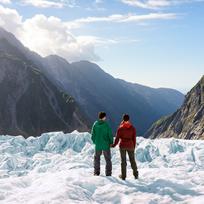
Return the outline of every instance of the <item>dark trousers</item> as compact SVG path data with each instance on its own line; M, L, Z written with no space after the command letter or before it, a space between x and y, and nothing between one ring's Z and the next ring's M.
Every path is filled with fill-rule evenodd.
M111 151L109 150L97 150L95 151L94 160L94 174L99 175L100 173L100 158L102 154L103 153L106 163L106 176L111 176L112 172L112 168L111 155Z
M133 174L135 177L136 179L138 176L138 172L136 163L135 158L134 150L132 150L124 149L120 148L121 162L121 174L122 178L124 178L125 180L126 176L126 168L127 164L126 159L126 151L128 154L130 162L133 172Z

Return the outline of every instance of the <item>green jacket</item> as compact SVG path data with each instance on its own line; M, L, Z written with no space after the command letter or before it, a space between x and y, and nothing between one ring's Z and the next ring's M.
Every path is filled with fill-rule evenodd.
M91 133L92 137L91 138L93 142L95 145L95 149L98 150L109 150L110 148L110 144L113 144L113 136L112 131L110 127L106 121L105 121L100 120L95 122L92 128L92 132Z

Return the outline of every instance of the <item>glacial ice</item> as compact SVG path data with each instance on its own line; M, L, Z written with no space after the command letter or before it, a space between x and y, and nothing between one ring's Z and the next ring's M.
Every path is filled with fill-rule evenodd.
M54 132L42 134L40 137L30 137L26 140L21 136L0 136L0 203L11 204L19 203L26 204L40 204L49 203L53 204L80 203L122 203L126 204L133 203L147 203L151 204L162 203L204 203L204 141L191 141L175 139L159 139L153 140L137 137L136 157L139 171L139 179L135 180L132 174L130 165L128 161L128 176L126 181L122 181L117 177L120 173L120 157L118 147L112 150L113 173L112 177L104 177L105 162L102 156L101 167L101 176L97 177L93 177L93 163L94 147L89 133L80 133L75 131L68 134L61 132Z

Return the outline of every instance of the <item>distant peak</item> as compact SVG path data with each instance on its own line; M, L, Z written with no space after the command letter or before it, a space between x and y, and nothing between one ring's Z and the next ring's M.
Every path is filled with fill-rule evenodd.
M4 38L8 39L12 37L14 40L15 38L17 42L18 41L15 36L16 35L14 35L10 32L9 32L5 29L1 27L0 28L0 38Z
M79 61L71 63L74 64L82 64L93 65L97 65L98 67L98 65L94 63L87 60L81 60Z
M100 66L95 63L85 60L80 60L82 61L74 62L70 63L76 67L83 67L83 69L93 70L97 70L98 71L99 70L103 72L105 71L100 67Z
M69 62L64 58L57 55L50 55L46 57L45 58L45 59L58 61L62 61L69 64Z
M0 32L8 33L8 31L7 31L2 27L0 27Z

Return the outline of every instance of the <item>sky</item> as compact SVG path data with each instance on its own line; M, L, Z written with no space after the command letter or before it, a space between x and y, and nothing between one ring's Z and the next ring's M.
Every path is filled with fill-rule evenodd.
M65 58L70 62L82 60L88 60L98 64L104 70L115 77L157 88L162 87L174 88L184 93L190 90L198 81L204 73L204 0L85 0L14 0L0 0L0 26L11 32L27 47L43 56L54 54L60 55Z

